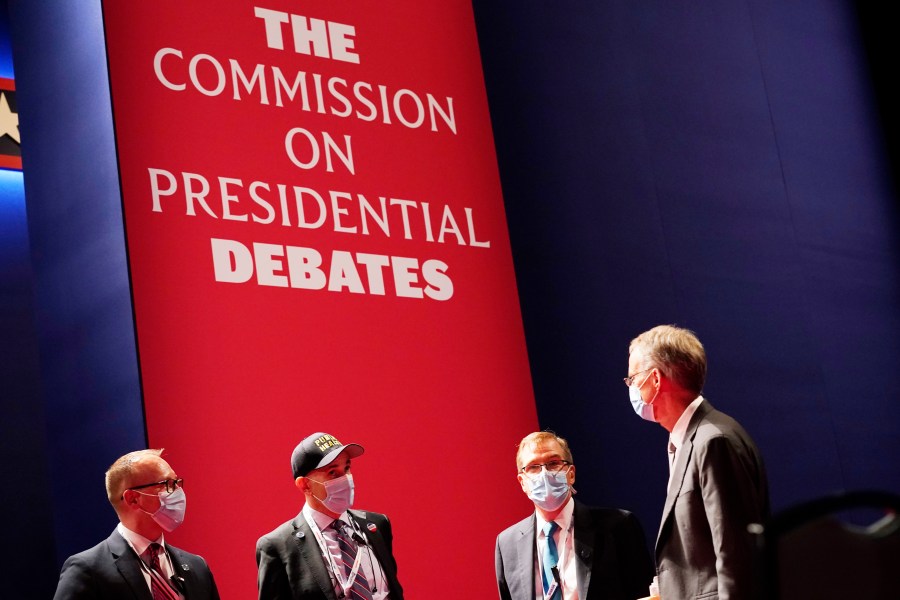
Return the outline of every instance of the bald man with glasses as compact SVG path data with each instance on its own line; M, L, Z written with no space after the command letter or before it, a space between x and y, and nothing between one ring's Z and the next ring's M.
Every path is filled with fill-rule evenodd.
M106 473L107 496L119 518L119 524L108 538L92 548L70 557L64 563L54 600L81 600L107 598L145 600L219 600L219 595L211 571L203 558L165 543L164 534L172 531L183 522L186 504L184 482L161 456L162 450L151 449L132 452L116 460Z
M501 532L496 541L495 565L500 599L505 600L633 600L645 594L653 576L653 568L642 529L636 517L626 510L588 507L574 500L575 465L567 441L551 432L534 432L520 442L516 458L518 478L522 490L534 504L536 511L523 520Z

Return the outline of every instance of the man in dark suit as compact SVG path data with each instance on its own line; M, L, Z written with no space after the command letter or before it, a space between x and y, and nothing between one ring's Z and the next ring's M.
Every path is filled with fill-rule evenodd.
M574 500L575 466L566 440L550 432L535 432L525 437L520 444L516 458L519 481L523 491L535 504L535 513L499 534L496 542L495 565L500 597L504 600L567 600L571 598L582 600L634 600L646 593L654 572L641 526L635 516L625 510L588 507Z
M656 546L659 593L663 600L698 598L713 600L755 598L754 542L746 527L751 523L762 523L769 514L768 486L762 458L752 439L735 420L714 409L701 394L706 374L706 356L702 345L692 331L666 325L653 328L634 339L630 346L627 385L634 410L644 419L657 422L669 432L670 479Z
M105 599L178 600L179 596L189 600L218 600L219 596L212 574L203 558L166 544L163 531L171 532L183 521L185 504L183 482L161 456L162 450L142 450L127 454L116 461L106 473L106 486L108 497L120 520L119 525L107 539L92 548L70 557L64 563L54 600Z
M397 566L393 556L391 525L386 515L351 509L354 495L354 481L350 473L351 461L365 451L357 444L343 444L327 433L314 433L300 442L292 454L291 463L296 487L304 494L306 502L299 515L258 540L256 549L259 600L335 600L342 597L351 600L403 600L403 590L397 578Z

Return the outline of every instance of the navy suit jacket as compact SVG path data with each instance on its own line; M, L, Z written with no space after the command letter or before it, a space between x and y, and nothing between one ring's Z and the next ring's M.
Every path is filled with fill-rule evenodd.
M258 540L256 548L256 559L258 567L258 588L260 600L336 600L333 584L318 543L309 525L301 512L296 518L283 524ZM389 587L391 600L403 600L403 590L397 578L397 566L392 553L392 538L391 525L386 515L349 509L349 515L365 533L369 546L384 572Z
M573 514L574 541L579 597L586 600L632 600L646 596L653 576L653 567L643 531L637 518L626 510L588 507L576 501ZM529 517L503 531L497 538L495 553L495 565L499 594L502 600L534 600L536 588L535 574L536 566L535 516L533 512Z
M142 572L141 559L121 535L115 530L108 538L92 548L70 557L64 562L54 600L152 600L150 589ZM219 600L219 595L211 571L203 558L166 544L175 574L180 580L182 593L187 600Z

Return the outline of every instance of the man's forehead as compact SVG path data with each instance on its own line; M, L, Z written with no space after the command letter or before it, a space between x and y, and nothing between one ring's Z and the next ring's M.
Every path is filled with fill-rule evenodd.
M643 362L644 356L643 352L640 348L636 348L629 354L629 366L635 366L639 365Z
M561 457L563 452L560 444L555 440L549 439L551 440L545 440L535 441L527 444L522 454L523 458L534 456L547 454Z
M163 459L157 456L145 456L135 464L133 472L135 477L154 477L165 478L173 471L167 462Z
M321 467L314 469L309 473L324 472L336 467L344 466L350 463L351 460L346 449L337 455L331 462Z

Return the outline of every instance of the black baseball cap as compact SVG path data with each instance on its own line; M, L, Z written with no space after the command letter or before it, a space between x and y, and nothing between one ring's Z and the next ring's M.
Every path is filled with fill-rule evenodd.
M352 443L344 445L332 435L321 432L317 432L303 439L295 448L291 457L291 464L294 478L305 476L311 471L325 466L333 462L340 453L346 450L349 458L355 458L364 453L364 448L358 444Z

